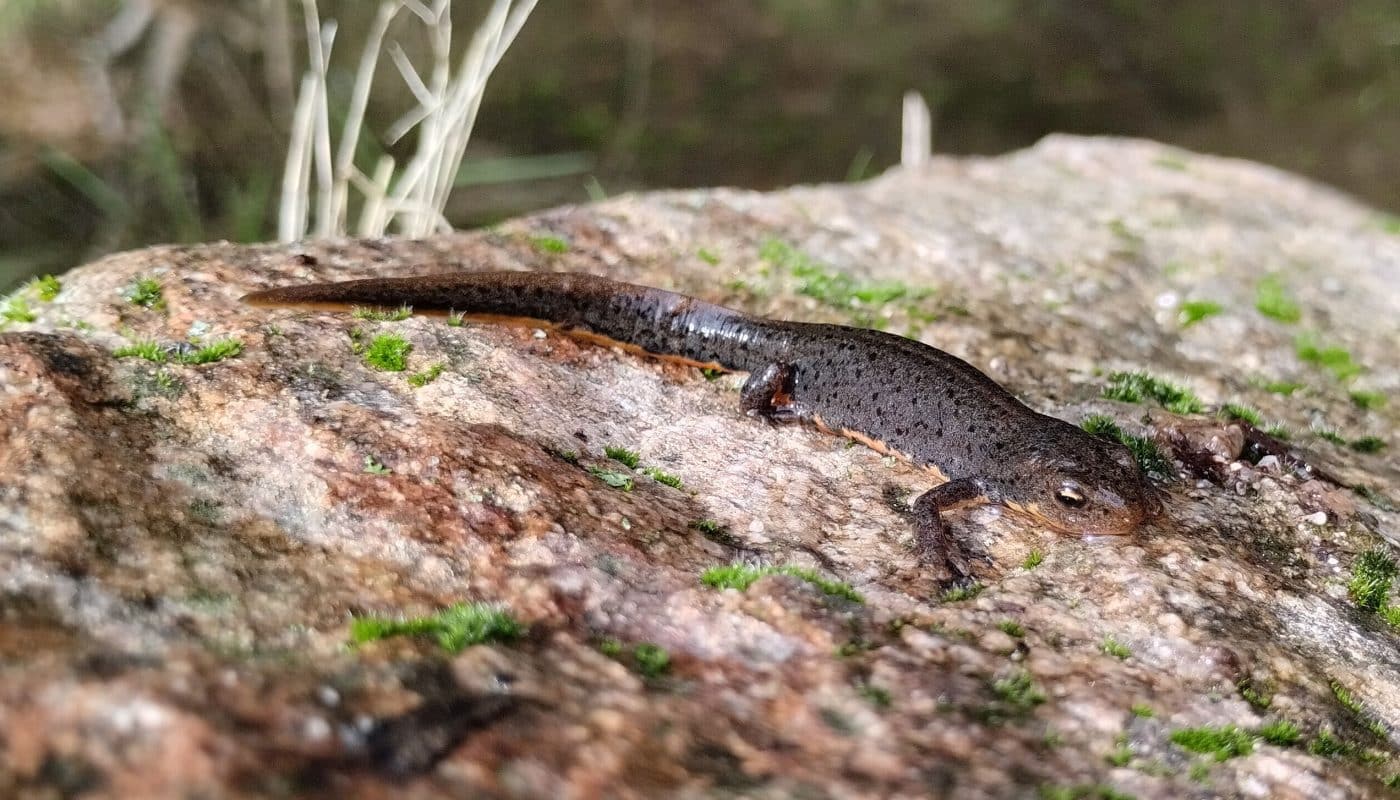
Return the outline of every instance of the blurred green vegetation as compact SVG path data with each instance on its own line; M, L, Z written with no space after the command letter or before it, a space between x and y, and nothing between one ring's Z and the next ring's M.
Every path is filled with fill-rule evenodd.
M1026 145L1052 131L1145 136L1200 150L1256 159L1319 178L1394 211L1400 200L1400 5L1393 0L1266 2L1103 0L928 0L719 0L703 3L611 0L589 3L542 3L493 78L448 218L461 227L489 222L528 209L637 188L729 184L763 188L876 175L898 158L900 95L909 88L922 92L933 109L936 151L991 154ZM154 14L147 30L119 51L112 44L113 19L136 4L114 0L10 0L0 5L0 78L9 89L0 110L0 290L39 272L57 272L106 252L157 242L271 238L289 116L288 91L300 78L303 33L300 6L289 4L279 28L272 0L148 0ZM333 107L342 108L374 3L320 0L321 15L339 22L331 85ZM381 133L412 101L385 57L370 106L365 153L402 153L411 142L387 145ZM390 35L420 64L426 47L421 28L402 18ZM459 48L486 3L455 4Z

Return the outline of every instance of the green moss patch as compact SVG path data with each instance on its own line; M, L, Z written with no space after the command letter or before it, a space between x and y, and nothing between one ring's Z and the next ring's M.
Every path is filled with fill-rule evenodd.
M638 453L623 447L610 445L604 447L604 453L608 458L621 463L630 468L636 469L640 461L640 457Z
M1351 713L1357 722L1378 738L1384 740L1388 739L1388 732L1385 726L1378 720L1366 713L1362 702L1346 687L1336 680L1330 680L1329 686L1335 698L1341 706Z
M642 642L629 649L618 639L608 638L600 641L597 645L599 651L610 658L630 661L630 666L637 672L647 678L657 678L669 671L671 667L671 656L666 649L657 644L649 642Z
M1223 311L1223 306L1217 302L1205 300L1184 301L1179 308L1178 313L1179 324L1183 327L1188 327L1208 318L1218 315Z
M55 276L48 274L33 279L27 284L27 288L32 291L44 302L51 302L61 293L62 284Z
M1262 711L1270 707L1276 690L1272 682L1267 680L1260 681L1250 677L1242 678L1236 685L1243 699L1255 708Z
M395 334L381 334L375 336L364 350L364 361L373 368L382 371L402 372L406 369L408 356L412 349L412 344L402 337Z
M1308 750L1311 754L1326 758L1340 756L1356 760L1366 764L1378 764L1388 759L1387 754L1362 748L1355 743L1339 737L1331 731L1325 729L1319 731L1309 743Z
M671 487L677 489L683 488L683 483L680 477L655 467L644 467L642 472L657 482Z
M1361 390L1355 390L1348 393L1353 404L1362 409L1368 410L1372 410L1380 408L1385 405L1387 399L1385 395L1379 391Z
M725 526L718 522L712 519L701 519L692 523L691 527L695 528L708 537L721 535L725 530Z
M183 391L184 387L183 383L166 369L158 369L152 377L152 382L158 392L163 395L169 397L174 397L179 395Z
M375 308L359 307L353 307L350 314L355 318L370 321L400 321L410 318L413 313L411 306L405 305L393 310L384 310Z
M1191 390L1141 371L1124 372L1120 371L1109 374L1108 384L1103 391L1103 397L1124 402L1141 403L1149 398L1173 413L1184 414L1200 413L1204 408L1204 404Z
M631 469L637 470L657 482L679 490L684 487L680 477L653 466L640 467L640 455L635 451L619 446L609 445L604 447L604 453L606 457ZM624 488L617 482L626 479L626 489L631 489L633 481L631 477L621 472L589 468L596 475L618 488ZM610 479L603 476L604 474L614 476Z
M417 388L421 388L434 381L443 373L445 366L439 363L433 365L422 371L410 374L406 379L410 386Z
M243 344L239 341L232 338L219 340L203 346L182 351L175 347L167 347L153 340L144 340L116 348L111 352L115 358L139 358L162 365L168 361L188 365L200 365L213 363L242 354Z
M1126 660L1132 656L1132 652L1129 647L1110 635L1104 638L1100 646L1100 650L1105 654L1120 660Z
M846 310L863 305L877 307L901 299L920 300L932 293L926 289L915 289L897 281L862 282L816 261L787 243L777 239L769 239L760 247L759 258L797 278L797 293L813 298L826 305Z
M1346 446L1347 442L1345 438L1335 429L1319 425L1311 429L1316 436L1337 446Z
M1264 427L1263 415L1259 410L1247 405L1232 402L1222 405L1219 411L1219 416L1226 419L1244 421L1256 427Z
M1351 487L1356 494L1381 510L1389 512L1394 511L1396 507L1387 497L1372 487L1362 484L1358 484Z
M122 295L131 303L146 308L156 310L163 310L166 305L161 284L156 279L145 277L147 278L139 278L127 287Z
M1400 608L1388 605L1379 610L1379 614L1384 621L1391 626L1396 628L1400 628Z
M1397 573L1397 564L1384 550L1374 549L1361 554L1356 560L1348 586L1349 595L1360 608L1372 611L1377 611L1387 605L1388 596L1394 579Z
M540 253L555 255L566 253L570 249L570 245L568 241L562 238L555 236L542 235L544 236L530 236L529 241L532 247Z
M29 297L33 297L42 302L50 302L56 298L61 290L61 283L51 274L29 280L23 287L0 303L0 326L7 322L22 323L31 323L37 321L37 315L29 304Z
M1119 767L1127 766L1133 760L1133 752L1126 742L1119 742L1114 750L1107 755L1105 760L1112 766Z
M165 363L168 357L167 351L158 343L152 340L145 340L116 348L111 352L115 358L141 358L151 362L161 364Z
M1297 743L1301 737L1301 730L1294 724L1287 720L1277 720L1266 724L1260 728L1259 735L1265 741L1274 745L1284 747L1291 746Z
M1130 246L1135 250L1144 243L1144 238L1139 234L1130 229L1126 222L1118 217L1109 221L1108 226L1111 233Z
M848 584L825 578L811 569L790 565L755 567L739 564L711 567L701 575L701 582L707 586L724 589L729 588L745 591L755 582L764 577L772 575L784 575L804 581L814 586L827 595L863 604L863 597Z
M38 318L23 297L16 295L9 298L0 310L0 317L9 322L26 323L33 322Z
M1337 681L1333 680L1329 682L1329 687L1340 704L1349 711L1353 713L1361 713L1362 709L1362 705L1352 694L1349 690Z
M713 519L701 519L691 523L690 527L700 531L704 537L725 547L738 547L741 543L739 539L732 534L726 526Z
M508 612L496 606L483 603L464 603L451 606L433 615L403 620L397 620L372 616L358 617L351 622L350 636L353 642L361 644L396 636L430 636L440 647L449 652L456 653L470 646L487 642L517 639L525 633L525 627L514 619Z
M1013 620L1002 620L997 625L998 629L1010 636L1014 638L1022 638L1025 634L1025 630L1022 625Z
M1256 289L1255 307L1261 314L1278 321L1291 324L1299 321L1302 316L1301 310L1277 275L1269 275L1260 281Z
M1363 436L1350 442L1349 445L1352 449L1362 453L1378 453L1386 447L1386 442L1378 436Z
M1362 373L1364 369L1353 360L1348 350L1338 346L1329 346L1319 343L1313 335L1307 334L1298 337L1295 343L1295 351L1299 359L1305 363L1313 365L1332 373L1335 378L1340 381L1348 380Z
M1322 730L1309 742L1309 750L1312 754L1324 757L1328 757L1349 752L1351 746L1328 731Z
M960 602L977 597L986 588L983 584L975 582L969 585L956 587L947 590L941 595L940 600L945 603Z
M1019 713L1025 713L1046 701L1046 697L1027 670L1018 668L1010 673L993 681L990 688L995 696L1010 709Z
M862 683L856 688L859 694L877 708L888 708L892 705L893 699L892 695L887 689L868 683Z
M1096 414L1086 417L1081 423L1081 427L1086 431L1096 436L1118 442L1127 447L1141 468L1145 473L1168 477L1175 475L1175 469L1171 461L1153 439L1126 433L1112 418L1106 415Z
M655 643L643 642L634 647L633 656L638 672L647 677L653 678L658 677L669 670L671 663L669 652Z
M216 341L180 355L177 360L181 363L195 365L213 363L242 354L243 344L238 340L229 338Z
M1248 755L1253 751L1254 741L1250 734L1231 725L1225 726L1205 726L1175 730L1170 735L1170 740L1184 749L1194 753L1211 754L1218 763L1235 757Z

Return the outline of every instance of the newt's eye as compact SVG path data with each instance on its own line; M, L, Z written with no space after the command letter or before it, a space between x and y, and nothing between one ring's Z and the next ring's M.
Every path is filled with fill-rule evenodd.
M1070 508L1081 508L1086 504L1086 499L1084 495L1076 486L1069 484L1064 484L1056 491L1055 498L1059 503Z

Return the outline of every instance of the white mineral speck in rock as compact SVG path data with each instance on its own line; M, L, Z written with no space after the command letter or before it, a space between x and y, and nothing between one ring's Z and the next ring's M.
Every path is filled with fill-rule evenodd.
M122 735L131 735L142 732L154 732L169 723L169 715L166 708L142 698L137 698L126 704L113 708L109 719L113 730Z
M302 728L303 737L310 742L318 742L327 739L332 734L332 729L329 723L323 718L319 716L310 716L304 722Z
M328 707L334 707L338 705L340 701L340 695L338 691L332 687L328 686L320 686L317 691L317 699L324 705Z

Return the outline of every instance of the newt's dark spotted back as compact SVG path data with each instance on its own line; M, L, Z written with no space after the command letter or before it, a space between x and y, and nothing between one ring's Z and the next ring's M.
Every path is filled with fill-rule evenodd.
M416 309L535 319L588 332L660 354L752 373L741 400L746 411L774 419L812 422L937 469L951 480L919 500L934 517L919 532L924 549L944 546L938 509L979 497L1002 503L1067 532L1121 534L1131 532L1154 506L1150 486L1126 447L1093 436L1066 422L1034 412L973 366L945 352L916 341L878 331L834 325L767 320L676 293L576 273L480 272L296 286L255 293L244 299L258 305L412 306Z

